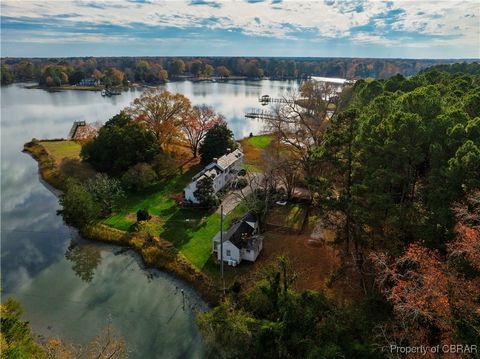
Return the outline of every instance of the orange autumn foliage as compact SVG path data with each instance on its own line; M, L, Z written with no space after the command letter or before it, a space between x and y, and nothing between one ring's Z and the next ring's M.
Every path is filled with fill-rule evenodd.
M139 98L135 99L131 105L126 110L127 113L154 133L160 146L164 150L182 136L180 125L190 110L191 106L189 99L180 93L174 94L161 89L148 89Z
M418 243L410 244L401 256L393 259L384 253L372 253L370 256L375 268L377 286L394 309L395 319L388 328L382 328L383 341L389 344L403 342L411 346L447 344L454 344L455 320L460 316L463 322L480 335L478 320L480 316L480 306L478 302L480 291L480 277L477 273L480 269L480 190L468 196L465 203L456 205L453 209L457 222L455 229L456 237L447 246L447 256L441 256L437 251L429 249ZM410 354L408 358L433 357L432 353L425 354ZM476 270L476 274L465 274L465 265ZM442 357L449 358L446 353ZM463 266L457 264L462 262Z
M392 261L383 253L375 253L370 256L376 268L377 283L381 291L392 305L396 320L392 331L393 335L392 339L396 342L408 340L409 345L435 345L431 340L431 332L439 332L443 343L450 342L451 334L451 322L449 291L453 279L448 272L445 264L437 252L428 249L419 244L414 243L410 245L402 255Z

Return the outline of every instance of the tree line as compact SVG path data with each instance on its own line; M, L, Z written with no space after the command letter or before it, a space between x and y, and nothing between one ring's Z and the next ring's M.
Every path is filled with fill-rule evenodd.
M227 300L211 312L201 316L199 323L212 357L339 358L397 358L397 354L389 351L390 345L410 346L448 344L480 345L480 266L480 75L477 64L431 67L408 79L400 74L384 80L361 80L344 89L340 97L333 96L330 86L307 81L299 91L286 95L288 102L274 107L266 125L273 138L267 156L264 177L268 180L266 193L278 191L279 186L288 192L292 185L309 188L311 206L321 209L322 220L333 225L337 232L335 245L340 251L340 275L352 274L348 279L364 293L363 298L354 299L351 305L342 304L320 293L293 291L294 270L283 260L265 272L253 290L242 293L237 284L230 288ZM282 175L284 163L289 169ZM424 357L435 357L431 352Z
M184 57L180 58L158 57L98 57L86 57L84 58L51 58L47 59L3 58L1 71L2 75L2 84L23 81L35 81L44 86L60 86L66 84L74 85L86 78L94 78L100 81L105 85L124 85L135 82L142 84L163 84L167 79L174 80L186 77L201 78L209 78L213 76L225 79L231 77L260 78L267 77L274 79L304 79L312 75L349 78L386 78L398 73L408 77L429 66L450 63L449 60L374 59L348 58L254 58L232 57Z
M396 75L384 80L359 80L337 96L331 85L306 81L299 91L284 96L291 101L272 107L273 116L265 124L273 139L266 153L263 188L252 191L249 204L260 215L265 214L265 206L281 186L290 196L294 185L309 188L311 206L318 208L337 230L336 244L341 251L341 267L352 272L365 296L351 305L339 303L321 293L293 291L295 272L283 258L274 267L268 267L254 289L245 294L237 284L231 287L226 302L198 319L211 357L291 357L354 358L396 357L384 349L393 343L415 346L422 344L434 346L441 342L479 345L480 241L480 74L478 64L456 65L429 68L411 77ZM205 107L193 108L185 96L152 89L104 125L96 138L82 146L82 158L100 171L125 184L147 179L154 182L160 173L169 174L168 164L174 146L187 145L193 158L197 148L204 163L223 154L232 139L231 134L220 115ZM102 203L102 178L63 194L61 202L72 192L90 198L87 202ZM72 218L78 218L85 208L100 216L112 207L104 203L103 208L83 207ZM218 136L223 139L219 147Z

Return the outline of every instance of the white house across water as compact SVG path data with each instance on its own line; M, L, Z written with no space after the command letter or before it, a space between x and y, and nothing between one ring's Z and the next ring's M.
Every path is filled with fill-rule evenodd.
M205 167L202 171L198 173L192 178L192 182L187 185L184 190L184 196L185 200L195 203L199 203L199 202L193 193L197 190L197 182L205 176L210 176L213 180L213 184L214 192L216 193L230 183L236 178L237 174L242 168L244 154L238 149L228 153L217 159Z

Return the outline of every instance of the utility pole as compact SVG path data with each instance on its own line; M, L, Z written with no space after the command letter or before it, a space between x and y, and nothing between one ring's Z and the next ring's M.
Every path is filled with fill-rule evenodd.
M221 275L222 285L222 289L225 295L224 275L224 270L223 251L223 205L221 205L220 208L221 219L220 224L220 241L221 261Z

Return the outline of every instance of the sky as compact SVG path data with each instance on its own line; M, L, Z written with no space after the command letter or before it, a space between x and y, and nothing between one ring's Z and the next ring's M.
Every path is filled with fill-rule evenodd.
M388 58L480 58L480 0L438 0L434 1L416 0L399 1L347 0L290 1L286 0L190 0L186 1L156 0L45 0L41 1L19 0L1 0L1 57L20 57L122 56L272 56L295 57L365 57Z

